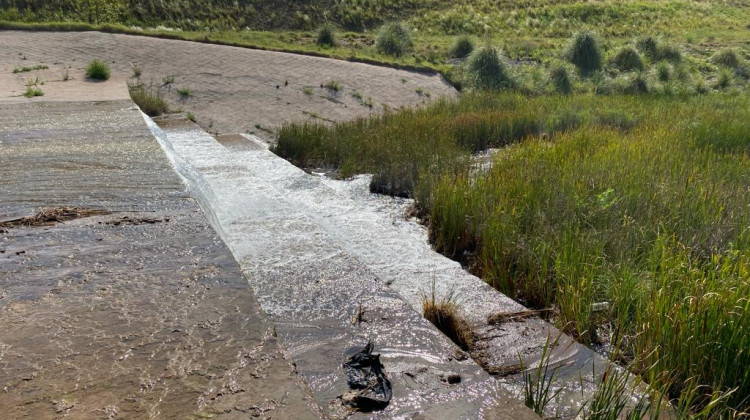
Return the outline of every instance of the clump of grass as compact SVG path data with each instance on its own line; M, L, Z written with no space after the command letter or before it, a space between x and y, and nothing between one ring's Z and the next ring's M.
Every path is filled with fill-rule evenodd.
M46 65L39 64L41 65L29 66L27 66L14 68L13 73L16 74L24 72L29 72L39 70L45 70L50 68Z
M576 66L583 77L589 76L602 67L602 54L600 44L595 34L589 30L584 32L580 32L574 35L566 51L565 56L570 62Z
M714 63L725 68L734 69L738 68L741 64L741 60L739 55L735 49L729 48L725 48L716 53L711 59Z
M662 82L668 82L671 78L671 76L672 72L670 67L669 64L662 62L657 65L656 70L658 80Z
M302 91L306 96L312 96L313 94L313 89L310 87L304 87Z
M641 74L637 74L630 78L627 84L624 89L624 93L634 95L643 94L647 94L650 89L647 81L645 77Z
M553 390L552 385L555 381L558 373L559 367L550 368L552 352L559 343L560 336L553 340L548 336L542 349L541 358L536 367L528 370L525 363L519 353L519 362L523 371L524 387L524 399L525 405L541 417L545 418L545 411L548 406L557 396L561 392L563 388Z
M24 94L25 97L29 98L42 96L44 95L43 91L39 88L34 86L27 86L27 88Z
M320 27L318 31L316 40L316 44L320 46L335 47L337 43L335 27L331 23L326 23Z
M129 91L132 99L144 113L152 117L166 113L170 108L159 92L153 92L149 89L141 85L129 85Z
M454 58L462 58L466 57L474 51L475 47L473 39L468 35L462 35L457 37L450 51L450 56Z
M621 71L644 70L644 65L642 59L636 50L630 46L623 46L612 59L612 62L615 67Z
M653 62L665 60L675 63L679 63L682 59L682 55L678 48L670 44L664 43L656 38L650 36L639 38L636 42L637 49Z
M171 86L175 81L175 76L171 75L169 76L165 76L162 81L163 82L163 86Z
M142 74L142 70L140 66L134 65L132 68L133 72L133 76L136 78L140 78L140 77Z
M413 43L410 29L404 23L398 22L392 22L384 25L379 29L376 38L376 47L378 52L395 57L401 57L413 48Z
M333 79L321 85L321 87L327 89L332 92L339 92L343 89L343 85L339 82Z
M515 85L499 52L495 47L488 44L476 50L468 59L466 72L472 86L477 89L484 90L501 90L510 88Z
M194 123L196 122L196 118L194 114L192 112L188 111L186 115L186 118L190 121Z
M183 98L188 98L194 95L190 87L182 87L176 89L177 93Z
M715 85L715 88L720 90L727 89L732 83L733 77L732 73L729 69L725 68L719 72Z
M450 292L445 296L441 298L437 298L434 283L430 295L423 298L423 315L428 321L434 325L457 345L464 350L470 350L474 342L474 336L472 331L468 324L459 314L459 307L456 301L454 292Z
M550 79L557 92L567 95L572 93L573 87L570 75L567 68L561 65L554 65L550 71Z
M96 59L91 61L88 65L86 69L86 75L89 79L105 81L110 78L110 70L109 65L105 62L101 60Z

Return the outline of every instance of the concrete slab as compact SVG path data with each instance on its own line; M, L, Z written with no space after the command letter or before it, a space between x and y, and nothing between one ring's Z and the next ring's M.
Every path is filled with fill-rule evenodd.
M0 231L0 403L4 418L227 418L267 417L305 419L319 418L320 413L308 390L284 355L273 325L261 310L231 254L209 224L144 123L139 110L129 101L77 102L0 103L0 221L31 215L39 207L73 206L110 212L43 226L3 226Z

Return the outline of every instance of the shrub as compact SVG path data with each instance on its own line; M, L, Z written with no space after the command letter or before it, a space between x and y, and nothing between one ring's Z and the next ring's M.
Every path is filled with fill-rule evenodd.
M471 83L475 88L483 90L498 90L510 88L515 86L502 59L497 49L489 45L487 45L473 52L468 61L467 69L467 73Z
M572 93L572 83L568 71L565 67L561 65L557 65L552 68L550 72L550 78L555 88L558 92L566 95Z
M737 52L733 49L729 48L725 48L717 53L712 57L712 61L716 64L728 68L735 69L740 67L741 61L739 56Z
M139 107L143 112L152 117L160 115L168 111L169 108L167 103L159 93L153 93L144 87L139 85L135 85L133 86L129 86L129 92L132 99Z
M643 70L644 66L642 59L636 50L629 46L623 46L613 58L612 61L615 67L622 71Z
M450 56L454 58L463 58L467 56L473 52L475 47L473 41L471 37L467 35L461 35L456 39L454 44L450 51Z
M108 64L101 60L95 59L89 63L86 69L86 76L91 79L98 80L108 80L110 76L110 69Z
M322 46L334 47L336 44L336 35L334 25L327 23L319 28L316 41L317 45Z
M579 69L580 74L585 77L602 68L602 54L598 39L593 32L578 32L573 38L566 52L566 58Z
M412 48L413 44L411 37L410 31L403 23L395 22L383 25L378 32L376 39L376 45L378 52L397 57L399 57L403 55Z

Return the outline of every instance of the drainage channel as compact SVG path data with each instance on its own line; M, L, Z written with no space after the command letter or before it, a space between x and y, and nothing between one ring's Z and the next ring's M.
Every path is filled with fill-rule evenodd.
M263 161L272 155L263 149L239 153L230 151L196 126L186 122L160 121L161 128L147 119L152 130L227 244L258 297L261 306L275 324L277 332L301 376L310 387L317 402L329 417L463 419L500 418L537 418L497 381L423 318L376 274L329 235L310 214L313 208L298 201L297 192L314 187L319 181L312 177L289 177ZM371 341L380 355L393 388L393 399L384 410L374 413L352 412L342 400L348 389L343 362ZM276 164L286 168L283 160L276 158ZM265 158L248 160L254 154ZM326 198L318 197L316 201L321 205Z
M467 272L457 263L433 251L419 227L398 217L409 203L371 195L367 190L367 177L360 177L352 181L337 181L308 174L268 151L261 143L247 136L247 148L225 146L189 122L161 121L163 130L150 123L168 153L202 202L257 293L263 309L276 320L277 329L322 406L332 407L345 386L341 360L371 338L389 369L402 382L394 386L394 404L386 411L390 415L418 412L438 404L460 407L466 418L481 417L498 392L521 398L523 383L519 355L528 367L539 363L548 338L559 339L549 363L558 368L555 388L563 388L545 415L571 418L592 394L608 361L536 317L520 317L508 322L488 323L488 319L499 314L525 313L526 309ZM471 329L475 338L468 358L421 317L424 296L433 293L439 298L452 293L460 301L459 312ZM437 407L429 418L460 418L453 413ZM461 375L460 386L443 383L449 375ZM363 323L351 323L362 315Z

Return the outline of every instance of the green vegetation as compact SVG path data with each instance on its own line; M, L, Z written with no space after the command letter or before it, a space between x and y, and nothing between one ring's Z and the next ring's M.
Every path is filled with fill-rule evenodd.
M750 228L750 209L747 205L750 171L750 99L744 95L670 96L600 96L584 95L528 97L516 93L465 95L458 101L441 100L422 110L409 109L338 124L299 123L282 126L274 152L302 166L333 166L345 177L358 173L375 173L371 190L414 197L430 222L430 239L440 252L466 261L489 284L534 308L554 307L556 324L586 344L605 341L602 332L614 327L627 335L622 345L623 360L634 360L629 367L646 378L668 375L672 380L668 395L687 401L695 413L705 409L707 400L724 396L709 408L712 416L725 415L732 409L747 411L750 376L742 367L750 362ZM490 169L479 171L474 166L471 152L500 147ZM592 310L597 302L610 303L604 314Z
M456 38L455 42L450 51L450 56L454 58L463 58L467 56L473 52L475 47L472 38L468 35L462 35Z
M735 50L731 49L723 49L716 54L712 57L712 61L718 65L728 68L733 69L740 67L741 61L739 55Z
M401 57L413 48L413 43L410 29L402 23L398 22L393 22L385 25L379 29L376 40L376 44L378 52L395 57Z
M319 46L335 47L337 42L336 39L336 34L334 26L329 23L325 23L318 31L316 42Z
M615 67L621 71L625 72L637 70L640 71L644 69L644 64L640 56L636 50L629 46L623 46L613 58L612 61Z
M513 87L515 83L510 76L506 66L497 49L488 44L474 52L470 57L467 64L468 81L471 86L478 89L487 90L496 90L507 89Z
M321 88L323 88L327 89L332 92L337 92L342 91L343 87L341 83L335 80L329 80L329 81L323 84L321 84Z
M101 60L95 59L89 63L86 69L86 76L91 79L105 81L109 79L110 75L110 69L108 64Z
M43 91L39 88L35 86L27 86L24 96L28 98L36 97L44 95Z
M550 77L556 91L562 94L570 94L573 90L573 86L572 82L571 77L566 67L562 65L555 65L550 71Z
M190 87L182 87L176 89L177 93L183 98L187 98L192 97L193 93Z
M163 114L169 111L169 107L159 91L154 92L153 90L142 85L129 85L129 91L132 99L144 113L152 117Z
M142 74L142 70L139 66L135 65L134 65L132 69L133 71L133 75L135 78L139 78Z
M32 66L27 66L14 68L13 73L16 74L24 72L29 72L39 70L45 70L50 68L46 65L40 65L42 64L38 65Z
M593 32L587 32L579 32L573 38L566 52L566 58L577 67L582 77L590 76L594 72L602 68L602 54L599 40Z

